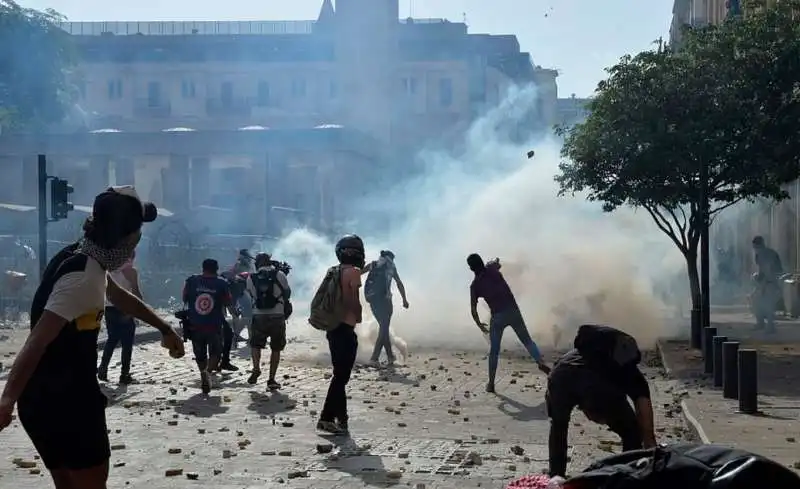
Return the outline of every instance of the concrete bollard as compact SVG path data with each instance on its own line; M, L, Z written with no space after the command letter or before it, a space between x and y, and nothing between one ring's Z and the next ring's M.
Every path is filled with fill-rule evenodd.
M738 352L738 365L739 409L742 413L749 414L756 414L758 410L757 366L757 354L756 350L750 349L740 349Z
M712 349L713 371L713 383L714 387L722 387L723 376L722 347L723 343L728 341L728 336L714 336L712 340Z
M713 337L717 335L717 329L713 327L708 327L704 329L703 344L704 371L707 375L713 373Z
M723 376L722 381L723 393L723 397L727 399L737 399L739 394L738 385L738 353L740 343L735 341L729 341L722 344L722 364Z

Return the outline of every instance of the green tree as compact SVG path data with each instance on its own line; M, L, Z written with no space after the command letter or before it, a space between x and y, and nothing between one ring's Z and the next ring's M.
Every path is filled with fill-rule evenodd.
M702 227L700 205L700 165L707 165L709 177L710 219L739 201L763 198L781 200L789 197L783 186L800 176L800 53L800 24L793 20L792 11L800 11L798 0L783 1L774 7L749 12L745 18L729 20L720 25L687 32L686 45L678 52L661 48L626 57L608 70L609 78L599 84L586 121L570 129L559 129L565 138L558 180L561 195L583 193L588 200L600 202L609 213L622 205L645 210L657 225L674 243L686 259L693 306L700 306L700 286L697 265L698 246Z
M22 7L12 0L0 0L0 127L22 130L36 130L63 119L66 107L73 101L76 93L71 81L75 58L70 36L56 24L64 20L60 14L52 10L42 12Z

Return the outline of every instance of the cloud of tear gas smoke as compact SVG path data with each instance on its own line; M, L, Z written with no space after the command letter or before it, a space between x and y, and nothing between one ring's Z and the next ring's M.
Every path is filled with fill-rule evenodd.
M685 266L673 244L661 234L645 214L622 210L609 215L581 198L559 198L554 180L559 159L559 143L549 140L522 146L507 142L498 129L519 119L536 102L534 90L512 91L505 102L473 125L466 135L465 151L457 155L431 151L421 155L427 169L422 177L399 184L392 192L369 198L380 199L381 208L394 208L405 218L386 235L376 235L358 225L351 230L365 238L369 259L375 259L382 248L395 251L397 268L408 292L409 310L402 309L396 289L393 331L406 340L411 351L427 348L486 348L484 341L469 315L469 285L473 277L466 265L467 254L477 252L487 259L500 257L504 273L513 289L533 337L546 346L552 341L552 325L557 324L565 329L565 341L571 341L572 330L584 321L612 324L635 335L643 346L650 346L657 337L677 333L676 321L665 317L663 298L683 293ZM335 262L332 243L305 230L295 230L278 243L274 254L295 264L292 276L298 302L295 332L305 323L303 299L309 300L327 267ZM533 147L536 156L528 161L524 154ZM364 202L364 209L375 207L376 200ZM509 329L505 341L517 343ZM488 309L480 312L488 322ZM677 276L678 291L672 283Z

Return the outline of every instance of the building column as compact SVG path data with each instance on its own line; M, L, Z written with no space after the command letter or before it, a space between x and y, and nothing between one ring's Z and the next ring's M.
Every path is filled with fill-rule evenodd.
M21 193L19 203L27 205L38 205L38 155L27 155L22 157L19 163L21 167L22 178Z
M184 211L189 208L189 158L185 155L178 155L172 154L169 158L169 165L165 172L163 172L164 179L162 186L164 193L164 205L170 210L174 212Z
M22 170L21 157L15 156L0 156L0 172L7 180L7 185L0 186L0 202L17 204L22 202Z
M89 172L87 178L87 187L86 191L90 196L92 198L109 187L109 182L110 164L111 158L107 155L95 155L90 159L88 168Z
M118 158L113 161L114 167L114 185L120 186L125 185L135 185L135 161L130 158Z
M190 192L190 203L192 208L201 205L210 205L211 189L210 175L211 167L209 158L205 157L196 157L191 159L190 178L191 187Z

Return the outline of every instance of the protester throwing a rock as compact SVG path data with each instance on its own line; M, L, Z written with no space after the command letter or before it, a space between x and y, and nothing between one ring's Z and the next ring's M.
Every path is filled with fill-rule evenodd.
M280 389L281 385L276 381L276 373L279 365L281 352L287 344L286 333L286 323L289 301L291 297L291 291L286 274L275 267L268 253L258 253L255 258L255 266L257 271L249 276L246 283L246 291L253 304L253 315L249 333L249 341L253 366L253 370L248 380L249 385L256 384L261 373L260 365L261 359L261 352L266 346L268 339L271 351L270 355L269 376L267 384L268 389L275 390Z
M91 215L83 225L84 235L80 241L61 250L48 263L31 305L31 331L12 368L0 400L0 431L9 425L16 403L20 421L49 471L57 489L105 489L109 470L110 447L105 415L107 399L100 389L96 375L98 334L103 315L105 294L118 309L157 328L163 335L162 343L176 359L184 354L182 341L172 328L137 297L118 285L107 272L118 269L131 258L140 239L142 224L156 220L157 208L151 203L143 203L132 186L110 187L95 198Z
M641 359L641 354L635 339L623 332L607 326L584 325L579 328L574 341L574 349L562 356L555 364L548 378L546 397L547 412L550 419L549 450L550 476L564 476L566 471L568 430L571 413L575 407L583 411L587 418L597 423L606 425L621 438L624 451L654 447L656 443L654 431L653 412L648 383L638 366ZM633 400L635 410L629 405L628 396Z
M507 326L511 326L519 339L537 364L540 370L546 373L550 372L536 344L532 339L528 331L514 295L505 279L500 271L501 266L498 259L485 264L479 254L470 254L467 259L468 266L476 275L470 287L471 303L471 315L477 326L483 333L489 335L490 343L490 351L488 359L489 369L489 379L485 390L491 393L495 392L495 380L503 332ZM477 310L478 298L484 298L491 312L490 325L482 323Z
M365 264L364 244L360 237L353 235L343 236L337 243L335 250L339 265L329 268L311 303L309 322L314 328L325 332L329 345L333 371L327 395L317 426L317 430L336 435L345 435L349 433L346 386L350 379L358 351L358 342L354 327L362 321L362 306L360 301L361 271Z

